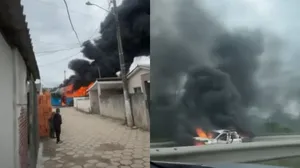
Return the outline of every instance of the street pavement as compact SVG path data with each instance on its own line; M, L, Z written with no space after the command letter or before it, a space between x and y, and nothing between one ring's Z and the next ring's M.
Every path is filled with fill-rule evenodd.
M98 115L85 114L77 111L73 108L61 108L61 113L63 121L61 138L63 142L60 144L56 144L54 139L50 139L42 140L40 148L38 163L38 168L103 168L149 168L150 154L149 155L150 137L149 132L142 131L138 129L132 129L125 126L118 121L106 118L103 118Z

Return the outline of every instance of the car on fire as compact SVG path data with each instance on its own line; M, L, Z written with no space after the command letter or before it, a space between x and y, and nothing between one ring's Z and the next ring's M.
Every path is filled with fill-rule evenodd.
M219 144L224 144L237 143L241 143L243 142L243 138L235 131L227 130L214 130L210 132L204 135L207 135L205 136L201 136L201 134L198 134L198 137L194 137L194 139L196 142L196 144L202 145Z

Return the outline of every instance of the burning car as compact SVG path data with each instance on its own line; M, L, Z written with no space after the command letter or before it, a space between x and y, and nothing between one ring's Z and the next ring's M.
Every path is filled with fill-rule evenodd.
M227 130L214 130L210 132L206 132L200 128L198 128L197 127L196 132L198 136L196 137L194 137L196 147L197 146L201 145L218 144L223 144L238 143L242 143L243 141L242 137L235 131Z

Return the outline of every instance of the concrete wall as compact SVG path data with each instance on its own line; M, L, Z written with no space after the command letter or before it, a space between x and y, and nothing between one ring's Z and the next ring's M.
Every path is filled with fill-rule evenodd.
M133 94L131 95L132 109L134 120L135 126L136 126L145 130L150 130L150 123L148 111L146 107L146 102L144 94L140 93L141 94Z
M116 90L113 89L109 90L102 90L101 93L99 100L100 104L99 106L100 108L100 114L104 116L122 120L125 120L125 111L124 100L123 91L121 90Z
M27 100L26 90L27 92L26 84L26 80L27 70L24 62L17 50L12 50L10 46L6 42L0 32L0 79L4 79L0 81L0 91L1 95L0 106L1 107L0 120L1 125L0 128L0 133L1 137L0 144L0 159L1 167L12 168L18 168L26 166L23 162L27 162L27 152L28 148L27 143L27 112L26 108Z
M14 92L13 81L13 53L8 45L3 38L3 37L0 33L0 69L1 67L0 74L0 79L2 79L0 82L1 85L0 90L2 96L0 103L1 110L0 117L0 124L1 122L0 133L1 137L0 144L0 161L2 167L12 168L16 167L14 158L18 156L13 152L16 150L14 144L16 139L15 138L16 135L14 135L16 127L14 111L14 105L13 101L14 97L13 92Z
M149 74L149 70L141 69L139 71L134 74L128 79L128 87L129 93L132 93L130 94L134 93L134 88L137 87L141 87L143 94L145 90L144 91L143 85L144 85L142 80L141 77L141 76L145 74Z
M73 99L74 101L74 106L77 110L88 113L91 113L91 105L89 97L78 97Z
M90 102L91 112L94 114L100 114L99 107L98 92L97 90L93 90L95 91L90 91L89 94L89 98Z
M20 168L27 168L28 160L28 123L27 98L27 68L25 63L19 52L16 50L14 51L15 71L15 93L16 105L15 103L16 112L17 130L16 134L18 138L17 137L16 143L18 148Z

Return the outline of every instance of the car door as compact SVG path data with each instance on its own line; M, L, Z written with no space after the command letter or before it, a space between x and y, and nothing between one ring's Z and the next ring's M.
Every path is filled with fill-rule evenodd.
M230 141L233 143L241 143L242 139L241 141L240 137L237 132L233 132L231 133L231 137Z
M223 133L221 134L217 137L217 143L220 144L227 144L228 140L227 142L228 136L226 133Z

